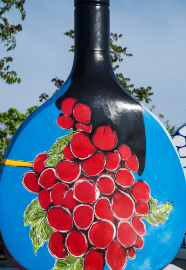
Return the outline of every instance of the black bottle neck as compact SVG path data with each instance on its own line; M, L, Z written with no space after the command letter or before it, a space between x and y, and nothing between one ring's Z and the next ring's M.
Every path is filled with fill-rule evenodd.
M110 49L110 11L108 3L108 0L99 0L95 1L85 0L76 0L75 3L75 55L79 52L86 51L100 51L109 53Z

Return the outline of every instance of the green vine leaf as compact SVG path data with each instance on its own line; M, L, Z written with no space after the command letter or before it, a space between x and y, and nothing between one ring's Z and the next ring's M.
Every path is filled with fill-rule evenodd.
M62 259L56 260L56 262L54 266L53 270L83 270L83 258L78 258L77 260L77 258L70 255L65 259L63 261Z
M164 204L159 206L156 204L158 204L158 200L151 198L150 198L148 203L149 205L149 212L144 218L147 222L153 226L159 226L159 224L164 224L168 218L170 213L171 212L173 208L173 204L168 201Z
M48 151L49 155L45 163L46 166L52 167L56 167L57 164L64 159L62 153L63 150L66 145L69 144L74 134L80 130L73 130L69 132L67 136L64 136L58 139L57 139L56 143L52 145L52 148Z
M48 223L46 217L46 211L43 210L39 205L38 199L34 199L27 208L24 214L24 224L25 226L30 225L31 227L30 231L30 235L29 235L32 241L34 251L35 255L37 255L37 251L39 248L43 246L44 242L48 241L53 232L53 230L49 224Z

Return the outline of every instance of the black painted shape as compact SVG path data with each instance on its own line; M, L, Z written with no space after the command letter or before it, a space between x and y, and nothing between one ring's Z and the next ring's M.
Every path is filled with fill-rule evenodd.
M99 3L103 4L110 5L110 0L75 0L74 3L75 6L79 4L86 3L98 3L99 5Z
M89 51L85 52L79 52L76 57L72 74L70 87L64 95L56 101L57 108L60 109L62 100L68 97L78 98L78 101L89 106L92 114L91 121L93 128L92 135L98 126L109 125L117 133L118 139L118 145L125 144L131 148L137 156L139 161L139 169L138 174L141 175L144 169L145 165L146 140L142 109L139 103L132 98L119 84L113 72L110 62L109 53Z
M75 10L75 52L81 51L88 50L99 50L109 52L110 50L110 13L109 6L105 5L99 5L95 3L86 4L78 5Z

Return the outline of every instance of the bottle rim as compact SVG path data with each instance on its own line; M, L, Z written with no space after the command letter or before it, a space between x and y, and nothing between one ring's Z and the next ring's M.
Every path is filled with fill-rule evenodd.
M74 6L76 6L80 4L91 3L104 4L110 6L110 0L74 0Z

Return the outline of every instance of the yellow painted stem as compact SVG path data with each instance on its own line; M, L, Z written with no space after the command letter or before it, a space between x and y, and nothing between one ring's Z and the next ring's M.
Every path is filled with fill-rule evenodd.
M33 162L27 162L14 160L2 159L0 163L6 166L21 167L31 167L32 169L33 165Z

